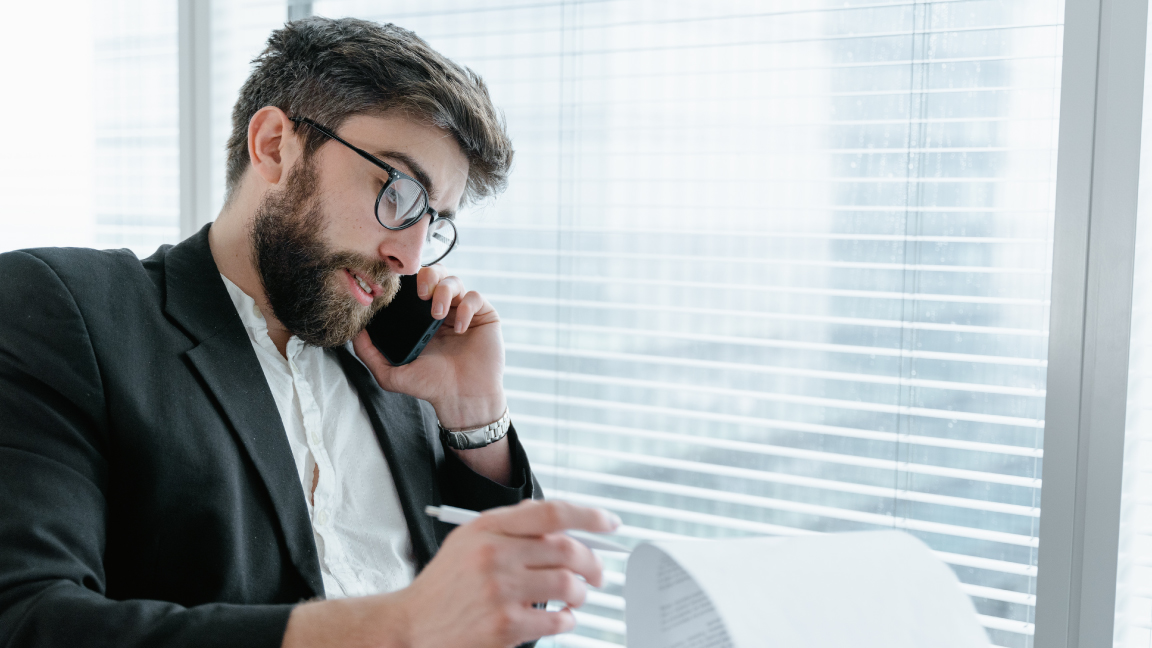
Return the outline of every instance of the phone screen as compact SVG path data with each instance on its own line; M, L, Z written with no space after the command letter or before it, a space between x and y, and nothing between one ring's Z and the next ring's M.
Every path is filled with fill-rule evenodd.
M400 276L400 288L393 300L376 314L366 327L373 343L393 366L405 365L416 359L427 343L437 331L445 320L433 318L431 314L432 300L423 300L417 295L416 275Z

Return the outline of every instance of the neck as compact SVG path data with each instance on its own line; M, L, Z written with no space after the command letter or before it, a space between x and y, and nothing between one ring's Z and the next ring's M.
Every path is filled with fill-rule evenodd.
M269 336L281 354L286 357L286 346L292 334L276 319L268 302L255 262L251 240L251 225L259 200L245 191L242 183L235 196L221 211L208 233L210 250L219 272L252 298L266 321Z

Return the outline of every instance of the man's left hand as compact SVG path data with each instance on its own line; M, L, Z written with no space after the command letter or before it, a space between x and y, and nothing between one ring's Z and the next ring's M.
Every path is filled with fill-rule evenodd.
M443 427L451 429L464 429L482 426L499 419L507 406L503 387L504 349L498 314L489 302L475 291L466 291L463 282L457 277L449 275L442 265L437 264L421 269L417 275L418 292L421 299L432 299L432 317L444 317L444 323L416 360L404 366L393 367L372 343L367 331L362 331L353 341L354 349L384 390L406 394L431 402Z

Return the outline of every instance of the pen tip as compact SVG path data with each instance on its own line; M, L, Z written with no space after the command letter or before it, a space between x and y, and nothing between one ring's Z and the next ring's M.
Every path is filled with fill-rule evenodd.
M425 507L425 513L430 516L437 517L440 512L440 508L435 506L429 505Z

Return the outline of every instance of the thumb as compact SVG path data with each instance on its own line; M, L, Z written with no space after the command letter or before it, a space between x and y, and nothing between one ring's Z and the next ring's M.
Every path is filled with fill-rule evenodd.
M374 376L381 388L387 391L395 391L391 387L394 380L394 373L403 367L393 367L372 342L369 333L365 330L359 333L353 340L353 348L356 354Z

